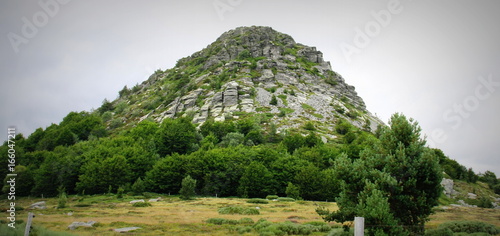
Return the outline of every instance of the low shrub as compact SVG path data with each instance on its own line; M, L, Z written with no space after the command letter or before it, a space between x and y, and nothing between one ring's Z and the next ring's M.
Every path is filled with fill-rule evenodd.
M276 199L279 201L287 201L287 202L291 201L295 201L295 199L293 198L284 197L280 197Z
M220 218L210 218L206 220L206 224L207 223L218 225L228 224L235 225L239 223L237 220L228 219Z
M278 199L278 196L276 195L269 195L265 197L267 198L265 199L271 200Z
M89 204L81 203L79 204L75 204L74 207L89 207L93 205L91 204Z
M251 199L247 200L247 203L262 204L268 204L269 202L268 200L259 198L253 198L255 199Z
M249 218L242 218L237 222L240 224L254 224L254 223L253 219Z
M147 207L152 206L150 203L146 202L136 202L131 206L136 207Z
M258 209L252 208L234 207L222 207L224 208L219 208L218 211L219 214L233 214L250 215L259 215L260 213Z
M248 233L252 231L252 227L250 226L238 226L236 229L236 230L239 234L243 234Z
M486 233L492 235L500 234L500 229L499 229L495 226L487 223L476 221L454 221L450 222L447 222L440 225L439 225L438 229L449 229L455 233L466 233L470 234L475 233Z
M454 236L453 231L447 228L443 228L439 229L439 228L437 229L430 229L425 231L425 236Z

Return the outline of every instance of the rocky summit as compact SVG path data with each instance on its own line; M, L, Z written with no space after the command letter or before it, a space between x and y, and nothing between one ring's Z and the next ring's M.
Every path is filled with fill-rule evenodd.
M264 124L274 124L279 131L302 128L306 122L311 122L322 135L328 139L335 138L333 131L334 124L340 119L344 119L356 126L373 132L382 122L367 110L363 101L357 94L354 87L347 84L342 76L333 71L329 62L323 60L323 53L315 48L298 43L290 36L276 31L269 27L238 27L224 33L214 42L202 50L179 60L175 67L164 71L158 70L141 84L129 89L125 87L120 93L120 97L111 103L115 108L108 121L108 125L119 127L123 124L132 125L146 119L150 119L160 122L166 118L190 116L193 123L200 125L208 120L219 121L232 120L250 116L261 116Z

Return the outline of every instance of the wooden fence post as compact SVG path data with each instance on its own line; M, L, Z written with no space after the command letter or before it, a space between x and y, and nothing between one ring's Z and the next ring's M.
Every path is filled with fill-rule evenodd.
M355 217L354 224L355 229L354 230L354 235L357 236L364 236L364 218L362 217Z
M32 220L35 216L34 217L34 213L30 212L28 213L28 217L25 229L24 236L29 236L31 229Z

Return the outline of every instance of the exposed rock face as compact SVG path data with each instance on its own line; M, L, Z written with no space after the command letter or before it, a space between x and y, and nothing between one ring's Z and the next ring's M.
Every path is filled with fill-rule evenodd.
M39 201L41 202L37 202L32 204L27 208L30 209L47 209L46 204L46 202L44 201Z
M165 119L186 115L191 115L195 124L200 125L209 119L220 121L237 118L247 113L260 113L272 118L269 122L275 123L279 130L300 127L304 122L311 121L324 126L328 130L340 118L346 119L358 127L374 131L382 122L366 110L364 102L357 94L354 87L346 84L344 79L332 70L329 62L324 61L323 54L315 48L296 43L291 36L276 31L269 27L253 27L236 28L223 34L213 43L206 48L188 57L179 60L176 66L170 70L157 72L141 85L135 93L148 98L169 101L155 104L156 109L146 111L140 116L140 120L151 118L159 122ZM271 104L272 98L277 99L276 104ZM334 135L324 134L329 138Z
M451 197L455 195L456 193L457 192L453 189L454 185L454 181L451 179L449 179L443 178L441 183L441 187L442 185L444 189L443 190L444 194L448 197Z

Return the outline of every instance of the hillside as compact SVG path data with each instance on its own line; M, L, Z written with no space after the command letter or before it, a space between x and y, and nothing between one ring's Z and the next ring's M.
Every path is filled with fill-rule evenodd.
M137 214L146 215L146 210L139 213L123 199L148 198L156 195L174 200L167 203L153 204L153 209L183 210L192 197L206 197L211 209L204 209L208 218L216 209L241 202L243 198L266 198L270 195L285 201L305 200L287 204L276 204L276 209L261 208L271 215L279 215L277 224L263 223L270 227L298 227L312 229L327 224L314 222L314 226L295 226L280 221L287 218L301 223L320 220L348 224L356 216L366 216L369 235L422 235L425 230L424 224L431 218L436 222L446 221L439 217L451 212L471 212L498 217L497 209L482 209L497 207L500 182L492 171L479 175L444 154L441 150L429 148L418 122L396 112L386 125L367 110L363 101L343 78L332 70L330 65L315 48L296 43L291 37L267 27L241 27L225 33L204 49L178 61L176 67L164 71L158 70L145 81L131 88L124 87L114 101L105 100L100 108L89 112L71 112L59 123L38 129L27 137L17 134L0 147L0 154L7 158L0 159L0 165L9 167L0 169L0 176L15 178L15 187L5 180L3 188L4 199L14 194L23 207L33 199L57 197L57 208L41 209L42 214L59 214L68 206L82 208L75 217L86 216L91 207L102 207L97 199L110 203L109 208L125 207L126 211L119 209L113 213L126 215L129 222L114 223L116 216L104 216L105 232L112 227L139 223L149 231L160 225L159 231L166 232L163 218L153 222L137 221ZM293 217L273 213L277 210L287 211L288 206L304 210L305 218L298 221ZM206 220L198 218L179 228L205 226ZM56 227L68 221L65 214ZM203 206L205 199L190 204ZM209 222L210 230L220 231ZM480 209L470 210L475 203ZM253 230L259 231L258 220ZM311 201L329 202L320 205ZM326 228L341 225L330 223ZM250 199L258 202L264 199Z
M357 94L353 86L348 85L342 77L331 69L330 63L323 60L323 54L315 48L297 43L290 36L278 32L269 27L253 27L236 28L223 34L212 44L188 57L179 60L174 68L163 71L158 70L146 81L130 89L126 87L120 92L120 97L109 104L105 104L99 110L108 121L108 126L112 129L124 126L131 126L145 119L150 119L160 122L166 118L190 116L194 124L199 125L208 120L223 121L258 114L277 126L278 130L284 130L301 127L306 121L312 121L327 138L334 138L333 125L340 117L359 127L374 131L378 124L384 124L367 110L363 101Z

